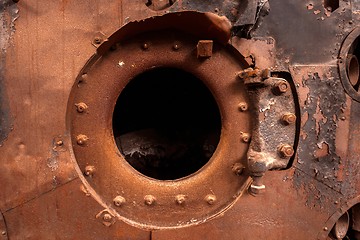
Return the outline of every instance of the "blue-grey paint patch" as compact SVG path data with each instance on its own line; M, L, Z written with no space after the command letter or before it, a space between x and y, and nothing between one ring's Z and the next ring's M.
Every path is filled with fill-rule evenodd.
M6 95L5 86L5 74L6 58L6 54L7 50L11 44L11 40L15 32L15 26L14 22L18 17L18 11L17 5L10 0L0 0L0 146L6 138L11 130L11 122L9 106L9 100Z

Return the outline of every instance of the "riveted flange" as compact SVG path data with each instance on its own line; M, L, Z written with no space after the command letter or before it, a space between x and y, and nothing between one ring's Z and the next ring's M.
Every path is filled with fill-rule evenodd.
M216 40L211 41L211 58L209 55L210 51L200 55L204 60L199 59L196 48L202 39L179 31L165 30L136 35L130 38L119 39L120 33L111 36L98 49L98 54L91 59L81 72L75 82L68 104L68 125L72 140L72 150L74 154L74 163L78 165L82 175L91 176L80 178L102 206L115 206L109 214L134 226L157 229L187 226L209 220L229 208L246 189L249 182L249 176L242 172L242 167L234 173L231 168L240 162L245 166L247 152L250 138L251 126L251 112L246 110L240 114L237 106L240 101L249 102L244 84L238 81L236 73L245 68L245 62L239 59L239 54L229 45L225 46L218 44ZM149 177L139 172L128 163L120 151L114 138L113 125L113 115L116 102L125 87L138 75L156 68L172 68L180 69L200 79L209 90L215 100L221 115L221 133L220 140L209 161L196 172L174 180L161 180ZM91 110L82 115L74 105L82 102L91 107ZM84 171L92 165L96 170L96 174ZM82 73L86 73L86 84L79 84L84 78ZM110 47L115 44L122 46L110 51ZM196 213L187 209L199 209ZM242 124L233 123L233 119ZM120 200L119 195L127 201ZM229 91L229 85L234 89ZM169 211L172 214L162 214ZM101 61L96 60L100 57Z

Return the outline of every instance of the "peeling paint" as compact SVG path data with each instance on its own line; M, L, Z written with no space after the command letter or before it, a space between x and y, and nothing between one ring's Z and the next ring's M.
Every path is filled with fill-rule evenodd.
M344 112L349 110L349 102L343 91L339 91L342 87L340 79L336 77L337 71L336 66L298 66L293 68L293 72L296 82L300 83L299 93L300 99L302 120L301 127L301 135L298 152L298 164L295 166L308 175L312 176L318 182L315 184L309 179L304 178L301 174L295 175L294 182L298 187L302 186L303 190L308 193L308 196L322 193L321 196L308 199L308 204L315 206L323 206L329 200L335 196L334 191L341 193L344 187L343 178L343 165L346 158L347 146L343 145L347 143L348 136L345 125L349 123L340 119L339 116L350 114ZM322 190L329 188L335 191ZM350 190L349 186L345 187Z
M15 20L19 17L18 13L19 11L16 4L9 0L0 0L0 145L4 141L11 130L11 121L9 111L9 105L4 84L6 65L6 52L11 43L11 40L15 32Z

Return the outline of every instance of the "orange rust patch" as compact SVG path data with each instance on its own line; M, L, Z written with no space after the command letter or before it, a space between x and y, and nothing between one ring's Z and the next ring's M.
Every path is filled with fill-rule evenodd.
M329 145L325 142L321 142L323 143L318 144L318 149L315 151L314 156L317 158L321 158L327 156L329 153Z
M349 124L350 122L346 119L350 119L348 118L344 118L344 120L338 120L337 124L338 126L336 130L335 149L336 153L341 159L343 161L346 159L347 155L348 144L349 130ZM351 97L347 96L345 109L343 109L344 115L345 116L350 116L351 102Z

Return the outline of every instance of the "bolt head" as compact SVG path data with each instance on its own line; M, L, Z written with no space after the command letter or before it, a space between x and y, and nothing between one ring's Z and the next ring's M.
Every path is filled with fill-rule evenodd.
M103 216L103 220L106 222L111 222L112 218L112 217L109 213L105 213Z
M175 198L176 203L180 205L183 205L185 203L186 197L185 195L181 194L179 196L178 194Z
M62 146L63 145L63 141L62 140L58 140L57 142L56 140L56 145L58 146Z
M92 176L93 175L95 171L95 167L93 166L86 166L85 169L84 174L87 176Z
M102 40L101 37L95 37L93 42L96 44L101 44Z
M287 81L285 80L280 80L276 82L273 89L275 94L282 94L286 92L287 92L290 87Z
M241 163L235 163L232 168L232 170L235 174L239 176L243 173L244 167Z
M294 124L296 121L296 115L292 113L287 113L283 115L282 118L283 123L287 125Z
M250 134L246 133L241 133L241 138L244 143L248 143L250 140L251 139Z
M145 50L149 49L149 44L147 43L143 43L142 45L142 49Z
M248 106L246 102L240 102L238 105L239 110L243 112L248 110Z
M265 192L265 185L261 185L251 184L249 188L249 193L254 196L261 194Z
M156 198L154 196L150 195L146 195L144 198L144 200L145 204L149 206L155 204L156 200Z
M87 110L88 107L85 103L81 102L76 104L75 104L77 112L82 113Z
M280 145L278 149L279 153L282 158L287 158L291 157L294 153L294 150L292 146L288 144L282 144L284 145Z
M216 196L212 194L208 194L205 198L205 200L209 205L213 205L216 201L217 200Z
M173 50L177 51L178 50L180 49L180 44L176 43L173 45Z
M126 200L125 198L121 196L118 196L114 198L113 201L115 206L119 207L123 205L126 201Z
M85 135L81 134L77 136L76 139L78 145L85 145L85 144L88 140L89 138Z

